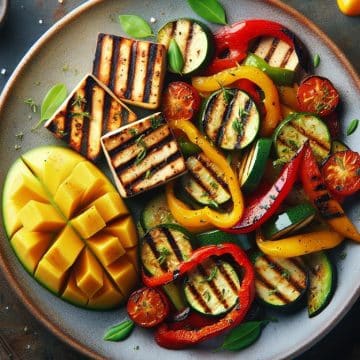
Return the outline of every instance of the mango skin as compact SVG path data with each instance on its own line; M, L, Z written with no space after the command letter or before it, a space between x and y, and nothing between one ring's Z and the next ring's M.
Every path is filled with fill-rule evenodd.
M118 195L115 188L99 169L79 154L67 148L52 146L34 148L16 160L10 169L4 184L3 193L2 214L5 231L15 253L27 272L52 293L77 306L95 310L107 310L118 306L126 300L130 292L138 284L138 268L130 260L137 251L137 233L132 231L135 226L126 206ZM111 239L111 247L117 250L117 256L109 255L109 246L98 244L97 248L98 256L93 252L89 243L72 225L72 220L81 218L81 214L93 206L103 226L90 230L97 239ZM36 224L33 232L31 225L33 215L29 212L23 212L23 219L18 215L24 207L35 202L41 213L35 216ZM73 184L76 174L82 174L83 181L76 182L76 186L83 187L78 193L66 195L67 181ZM49 223L40 209L50 209L56 215L64 221L62 225ZM120 224L116 236L106 230L112 223ZM65 228L72 233L72 240L77 240L71 246L63 232ZM85 252L92 254L92 261L84 261ZM126 239L126 246L132 245L131 249L124 248L122 239ZM65 196L56 195L59 188ZM64 198L67 203L63 206L59 203ZM97 274L97 281L91 276L92 272ZM80 228L87 223L80 220ZM14 181L21 176L22 182ZM26 220L24 214L28 214Z

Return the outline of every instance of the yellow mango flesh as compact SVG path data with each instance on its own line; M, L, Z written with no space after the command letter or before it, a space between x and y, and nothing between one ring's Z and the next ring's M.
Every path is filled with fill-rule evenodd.
M28 231L24 228L22 228L15 233L11 239L11 244L15 251L18 255L21 261L29 272L33 273L37 264L50 245L53 237L51 233L47 233L35 232Z
M92 297L103 285L104 279L104 274L102 268L96 259L91 253L88 249L85 249L78 261L75 268L75 276L77 285L88 297Z
M4 185L3 196L3 211L4 226L13 248L25 268L42 284L51 291L74 305L96 309L105 309L117 306L125 300L138 281L137 254L137 232L132 219L125 205L113 186L97 167L78 154L71 150L59 147L45 147L32 150L18 159L10 169Z

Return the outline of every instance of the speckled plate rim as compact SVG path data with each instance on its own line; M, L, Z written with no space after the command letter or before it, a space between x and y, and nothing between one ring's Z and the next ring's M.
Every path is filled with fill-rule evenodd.
M25 70L27 65L44 45L63 28L89 9L106 0L90 0L76 8L55 24L46 32L42 35L39 39L27 52L13 72L0 95L0 118L3 109L8 99L17 80ZM94 359L104 359L101 355L94 351L89 350L86 346L70 335L65 333L62 329L48 319L37 304L33 303L23 290L20 283L10 271L4 256L0 252L0 268L4 270L5 277L30 312L49 330L56 336L69 345L81 353ZM334 53L353 80L360 92L360 78L356 71L344 54L332 40L316 25L299 12L290 6L285 4L278 0L263 0L267 3L276 7L290 15L309 29ZM342 309L318 329L318 334L311 339L298 345L296 350L289 350L288 354L283 354L284 358L297 356L307 350L325 336L342 319L358 298L360 294L360 286L351 298L349 298Z

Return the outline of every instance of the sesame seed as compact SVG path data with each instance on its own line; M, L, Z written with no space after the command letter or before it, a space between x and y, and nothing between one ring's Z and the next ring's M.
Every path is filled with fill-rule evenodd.
M39 24L43 24L43 20L41 18L39 21Z
M0 75L5 75L7 71L5 68L2 68L0 73L2 74Z
M150 19L150 23L154 23L158 20L154 17L151 17Z

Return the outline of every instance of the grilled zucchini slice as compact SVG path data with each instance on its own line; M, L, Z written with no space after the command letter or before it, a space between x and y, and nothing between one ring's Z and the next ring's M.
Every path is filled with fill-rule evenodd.
M305 266L303 262L299 257L293 258L284 258L272 257L258 252L253 255L253 260L256 278L255 283L256 294L259 300L266 305L273 308L287 311L296 309L302 305L308 286L308 274Z
M234 268L227 262L217 259L210 259L205 262L197 266L194 270L190 272L184 286L185 297L190 307L203 314L216 316L224 314L233 308L238 301L238 291L240 287L240 280Z
M142 264L146 271L155 276L160 275L164 272L169 271L174 271L182 261L188 260L192 252L192 247L188 233L182 230L180 226L160 225L149 230L143 238L140 252L140 256ZM177 282L172 282L163 286L163 289L168 296L174 306L179 312L183 312L187 307L183 294L181 286Z
M303 203L293 207L289 208L285 211L276 215L272 218L264 225L262 229L264 234L267 239L278 239L285 235L289 233L294 232L307 225L313 220L316 214L316 210L311 204L307 203Z
M225 203L231 199L231 196L221 170L203 153L201 153L197 156L191 156L187 158L186 165L189 173L182 177L182 185L189 196L201 204L208 205L215 207Z
M300 147L308 140L311 147L318 162L321 163L329 155L331 147L331 138L329 130L325 123L315 115L306 113L292 113L279 124L274 134L274 141L277 154L283 161L290 161Z
M260 182L263 175L265 171L267 161L269 157L272 143L272 140L267 138L260 138L245 151L241 158L239 170L239 180L241 188L246 192L250 192L256 189Z
M339 140L333 140L331 148L331 154L333 154L340 151L344 151L349 150L349 147L344 143Z
M336 278L336 269L329 258L324 251L319 251L321 252L312 253L305 256L305 262L309 269L310 285L307 302L308 313L309 317L313 317L320 313L329 303L335 290Z
M183 18L167 23L159 30L157 39L159 43L164 45L168 50L171 39L174 39L178 45L182 54L184 61L184 65L181 74L186 75L191 75L205 67L211 58L213 53L213 42L211 32L205 25L191 19L185 19Z
M247 93L238 89L222 88L210 96L207 102L201 118L201 123L203 130L210 139L221 148L226 150L243 149L253 141L258 133L260 122L260 115L255 103Z

